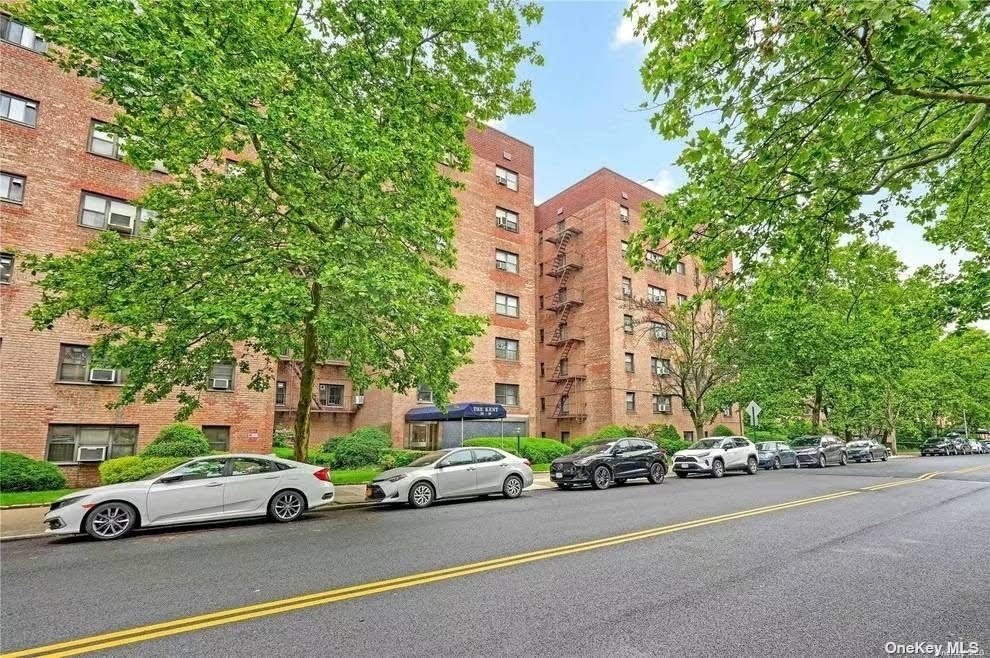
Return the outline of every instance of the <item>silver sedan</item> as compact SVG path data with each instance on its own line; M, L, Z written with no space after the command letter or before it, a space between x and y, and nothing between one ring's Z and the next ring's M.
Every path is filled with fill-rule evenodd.
M366 487L366 497L369 501L385 503L409 503L412 507L421 508L431 505L435 500L500 493L507 498L517 498L525 488L533 483L533 473L528 461L499 449L478 447L464 447L430 452L404 467L392 469L381 473Z

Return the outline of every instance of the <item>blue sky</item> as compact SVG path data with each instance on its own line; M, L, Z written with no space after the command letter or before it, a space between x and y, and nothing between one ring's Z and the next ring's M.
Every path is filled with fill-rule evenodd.
M537 203L603 166L639 181L664 194L684 182L684 173L673 164L683 144L665 141L649 127L649 113L636 109L646 97L638 72L645 48L633 37L631 22L622 20L626 2L553 1L544 3L544 21L527 31L527 39L540 41L545 66L521 68L520 76L532 80L537 109L532 115L508 117L497 127L534 146L536 157L536 197ZM945 260L952 270L958 259L925 243L920 229L902 220L903 213L897 213L895 229L882 236L881 241L898 250L902 260L912 268Z

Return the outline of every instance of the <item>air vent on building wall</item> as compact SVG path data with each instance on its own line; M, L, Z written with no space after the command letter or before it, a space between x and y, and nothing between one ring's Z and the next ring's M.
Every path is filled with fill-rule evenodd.
M507 151L503 151L502 157L506 160L512 161L512 157L511 153Z
M559 215L563 214L565 208L561 207L557 209L556 214Z
M357 406L363 405L365 402L365 396L363 395L355 395L354 398L354 404Z
M626 192L622 192L621 195L622 199L624 199L624 200L629 198L627 193Z

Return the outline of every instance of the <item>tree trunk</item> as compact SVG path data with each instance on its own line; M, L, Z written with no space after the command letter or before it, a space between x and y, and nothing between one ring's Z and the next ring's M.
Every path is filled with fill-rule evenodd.
M890 445L893 456L898 454L897 442L896 427L892 426L890 430L889 439Z
M318 282L314 282L311 289L313 307L304 319L304 345L299 390L294 428L294 457L296 461L304 462L308 460L308 451L311 423L311 410L318 353L314 321L319 310L321 295L321 286Z
M820 386L816 386L814 402L812 408L812 422L814 431L816 432L820 431L821 423L822 392L822 391Z
M695 436L695 441L704 437L704 423L697 414L692 413L691 415L694 426Z

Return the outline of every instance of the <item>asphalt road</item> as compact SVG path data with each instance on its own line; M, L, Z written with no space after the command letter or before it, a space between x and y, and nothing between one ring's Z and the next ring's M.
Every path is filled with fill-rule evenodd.
M990 455L907 459L860 465L669 481L660 486L633 483L605 491L528 491L522 498L442 503L428 509L361 508L314 515L288 526L256 522L142 532L124 540L102 544L85 539L31 540L0 545L0 650L6 653L40 645L46 649L23 655L234 656L504 656L642 655L883 656L885 643L976 641L990 656ZM55 647L50 645L136 627L134 632ZM174 625L146 626L183 619Z

